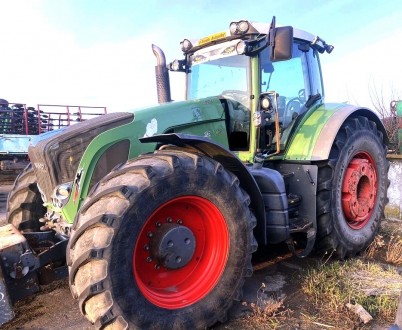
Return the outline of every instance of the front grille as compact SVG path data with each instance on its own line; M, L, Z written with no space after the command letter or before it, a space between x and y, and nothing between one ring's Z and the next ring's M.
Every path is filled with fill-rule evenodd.
M108 130L128 123L132 121L134 116L132 113L112 113L106 115L100 116L72 126L62 130L57 134L53 134L46 139L46 134L39 138L39 141L30 146L28 151L37 179L38 184L45 200L50 201L53 190L56 186L73 180L83 153L92 140L99 134Z

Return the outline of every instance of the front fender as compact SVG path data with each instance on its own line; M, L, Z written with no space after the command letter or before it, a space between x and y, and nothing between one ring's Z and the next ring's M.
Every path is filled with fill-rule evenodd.
M227 149L213 141L207 138L193 135L176 133L177 134L163 134L139 139L142 143L155 142L163 145L170 144L180 147L192 147L220 163L227 170L231 171L240 180L240 185L249 195L251 201L250 206L254 213L257 219L257 226L255 232L257 241L262 242L266 242L266 235L265 224L266 220L265 215L264 201L260 190L254 178L250 172L237 156Z
M311 112L308 116L300 125L297 129L285 153L284 159L295 161L318 161L328 159L332 145L340 128L347 118L359 116L363 116L376 123L377 127L382 133L384 137L384 142L388 144L388 139L386 131L379 117L371 109L344 104L323 104L318 108Z

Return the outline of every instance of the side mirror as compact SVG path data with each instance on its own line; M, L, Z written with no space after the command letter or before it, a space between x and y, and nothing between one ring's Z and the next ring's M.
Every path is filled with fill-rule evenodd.
M270 60L273 62L278 61L288 60L292 58L293 38L293 27L289 26L279 27L274 30L275 35L273 44L271 48Z

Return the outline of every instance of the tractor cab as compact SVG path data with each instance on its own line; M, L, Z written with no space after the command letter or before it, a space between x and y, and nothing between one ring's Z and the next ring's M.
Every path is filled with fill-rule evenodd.
M172 71L180 71L186 73L186 96L188 100L195 100L215 95L219 97L225 109L229 146L229 150L237 151L241 160L247 160L256 153L262 153L266 158L280 153L285 150L293 126L314 103L322 104L324 95L318 52L331 52L333 47L328 45L321 39L303 31L287 27L275 28L275 19L270 23L251 23L247 21L232 22L228 31L214 34L192 42L188 39L184 39L181 44L185 59L174 61L167 66ZM305 103L310 99L316 102Z

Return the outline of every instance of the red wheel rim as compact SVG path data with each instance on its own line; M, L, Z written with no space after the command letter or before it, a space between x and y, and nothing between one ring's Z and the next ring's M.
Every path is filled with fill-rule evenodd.
M360 152L353 157L346 170L342 186L342 210L349 226L353 229L361 229L367 224L372 214L376 199L378 186L377 179L377 172L374 160L367 152Z
M200 300L208 294L216 284L224 271L229 251L229 233L224 217L213 203L203 198L195 196L187 196L174 199L162 205L148 218L142 229L134 249L133 258L133 270L135 279L141 292L149 301L157 306L168 309L176 309L188 306ZM170 223L176 223L192 231L195 241L195 250L190 260L181 269L168 269L152 258L149 249L152 233Z

